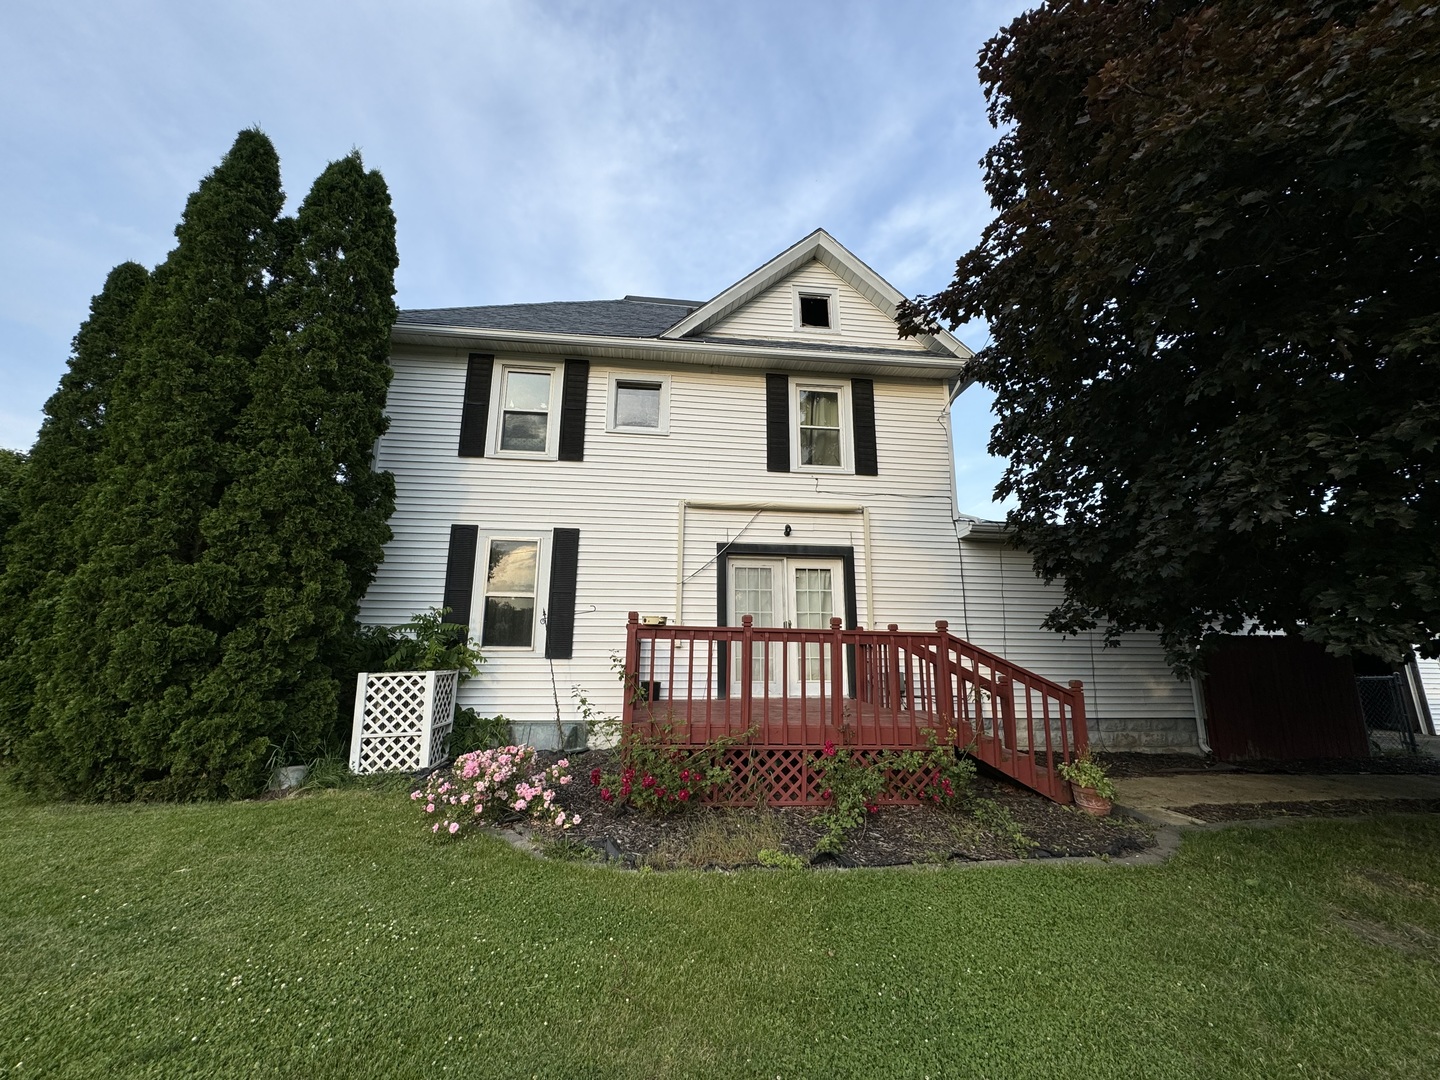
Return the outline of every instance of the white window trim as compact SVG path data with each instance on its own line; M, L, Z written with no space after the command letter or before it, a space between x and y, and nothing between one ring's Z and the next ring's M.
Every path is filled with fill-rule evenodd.
M558 448L564 375L563 364L543 361L496 360L492 377L490 417L488 421L486 455L490 457L541 460L554 460L558 458ZM511 371L545 373L551 376L551 389L548 413L546 448L543 452L535 451L502 450L500 446L504 408L503 392L506 374Z
M853 442L853 416L849 381L832 381L791 377L789 391L789 423L791 467L793 473L853 474L855 470ZM839 395L839 411L841 462L840 466L801 465L800 449L800 425L799 392L803 390L836 391Z
M485 653L501 653L509 655L531 654L543 649L545 618L548 605L549 563L550 554L547 535L505 532L481 535L477 544L477 563L472 597L471 640ZM484 625L486 606L486 590L491 544L496 541L533 543L537 545L536 558L535 606L532 627L532 640L530 645L511 646L483 645Z
M793 288L793 318L795 331L800 333L833 334L840 334L839 287L811 286L796 284ZM831 325L827 327L819 327L802 324L800 300L802 296L827 298Z
M658 375L642 372L611 372L608 381L606 421L606 431L619 433L651 435L668 435L670 431L670 400L671 380L669 375ZM618 424L615 419L618 400L617 387L620 382L657 384L660 390L659 425L654 428Z

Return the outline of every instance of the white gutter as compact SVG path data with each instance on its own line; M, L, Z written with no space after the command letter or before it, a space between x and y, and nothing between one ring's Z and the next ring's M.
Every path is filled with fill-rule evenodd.
M874 612L870 507L862 504L839 503L697 500L679 500L677 506L677 542L675 596L675 620L684 626L683 606L684 592L684 559L686 520L687 509L734 511L834 514L839 513L860 513L862 517L862 539L864 550L866 617L864 624L873 628Z

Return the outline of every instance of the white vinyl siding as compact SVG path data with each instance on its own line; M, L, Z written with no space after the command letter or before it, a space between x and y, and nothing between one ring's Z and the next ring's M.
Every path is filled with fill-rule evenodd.
M898 339L894 321L851 286L818 261L812 261L706 330L702 336L711 337L762 340L809 340L831 344L866 345L924 353L926 347L914 339ZM833 295L832 329L799 326L797 290L801 293Z
M626 614L630 609L689 625L716 624L715 558L718 541L854 548L858 618L862 625L928 629L940 618L981 645L1061 682L1083 678L1091 715L1134 719L1194 717L1189 691L1158 659L1158 646L1142 641L1108 653L1089 640L1067 642L1036 628L1049 603L1022 556L966 543L962 560L952 520L950 448L943 417L948 396L941 380L875 378L876 437L887 466L884 478L838 473L785 474L766 471L765 379L755 371L670 368L670 435L663 439L606 430L611 377L644 377L644 368L591 361L585 461L459 458L456 454L464 380L464 351L416 352L395 357L387 410L392 423L378 446L377 467L395 472L398 498L385 560L362 605L363 621L395 624L441 601L449 528L454 522L481 526L480 560L487 536L547 537L556 526L580 529L573 660L544 659L544 597L538 603L534 652L491 650L476 679L461 687L461 704L524 722L554 725L557 695L564 722L578 720L570 689L579 685L602 710L618 715L622 702L610 659L624 648ZM680 501L741 504L732 509L689 508L685 515L682 607L675 606L678 505ZM767 503L869 506L872 551L866 551L864 519L858 511L799 512L755 507ZM478 622L483 565L477 565L477 602L471 624ZM538 589L549 586L543 557Z
M1418 658L1417 663L1421 684L1429 708L1431 720L1437 729L1435 733L1440 734L1440 659L1432 659Z

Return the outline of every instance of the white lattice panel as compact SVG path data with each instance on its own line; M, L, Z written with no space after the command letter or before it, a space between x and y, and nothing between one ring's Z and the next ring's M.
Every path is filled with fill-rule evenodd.
M393 771L411 771L431 766L442 759L448 748L458 684L458 671L361 673L358 677L350 762L351 770L357 774Z

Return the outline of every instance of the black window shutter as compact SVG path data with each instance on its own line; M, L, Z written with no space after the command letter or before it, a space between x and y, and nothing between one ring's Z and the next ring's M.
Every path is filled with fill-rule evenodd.
M853 441L855 458L855 472L859 475L878 475L873 380L856 378L852 382Z
M583 461L584 449L589 363L585 360L567 359L565 364L558 449L558 459L564 461Z
M485 457L485 451L491 387L494 359L492 355L470 354L468 361L462 411L458 451L458 457Z
M442 605L451 610L442 618L445 623L456 623L468 626L470 622L479 526L455 524L451 526Z
M577 585L579 530L571 528L553 529L550 583L546 617L546 657L552 659L568 659L572 658Z
M767 471L790 472L789 399L789 378L786 374L768 373L766 377L766 413Z

